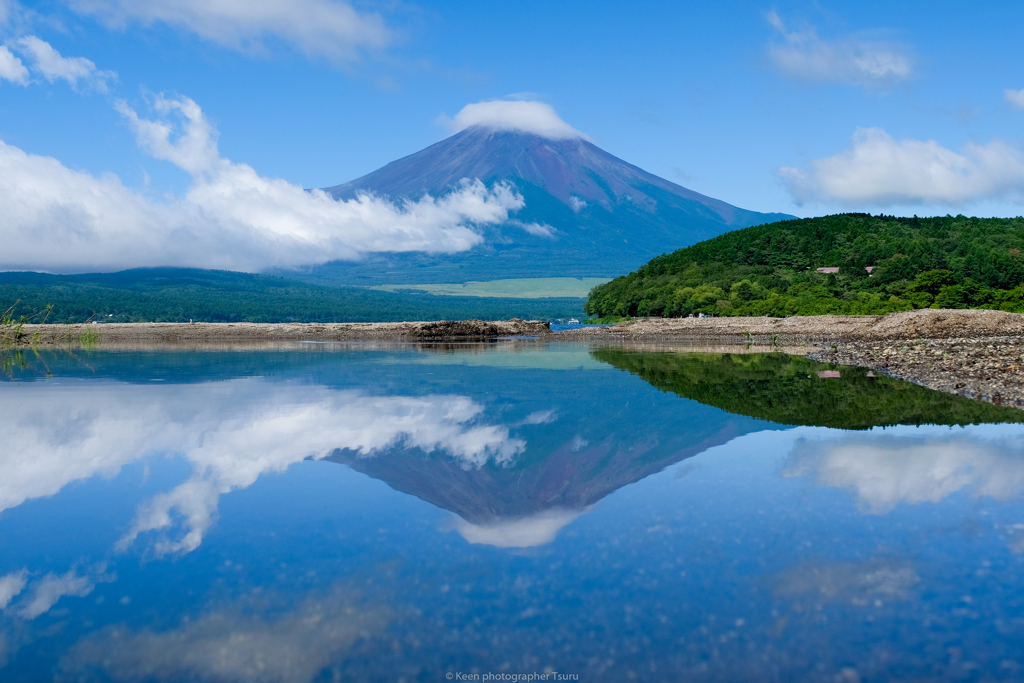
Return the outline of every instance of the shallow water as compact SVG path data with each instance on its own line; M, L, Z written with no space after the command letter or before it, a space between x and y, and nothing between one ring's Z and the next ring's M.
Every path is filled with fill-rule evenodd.
M308 344L273 352L107 352L21 356L0 384L0 681L196 681L459 680L461 675L556 673L583 681L772 680L1023 680L1024 667L1024 413L774 353L748 356L654 353L580 346L504 344L431 348Z

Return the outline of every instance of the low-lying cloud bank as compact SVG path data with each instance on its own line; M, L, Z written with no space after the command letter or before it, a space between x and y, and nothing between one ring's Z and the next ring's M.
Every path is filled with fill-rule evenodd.
M156 158L168 161L190 174L193 182L183 198L158 202L128 188L113 174L98 176L68 168L54 158L33 155L0 141L0 202L6 214L1 228L5 246L0 256L0 269L66 272L106 271L148 266L185 266L249 271L321 263L332 260L356 260L366 253L416 251L447 253L468 250L483 240L473 227L504 222L525 204L522 197L507 185L484 186L479 180L467 180L456 190L440 198L429 197L396 203L369 194L350 201L338 201L319 190L307 191L283 180L260 177L252 167L220 157L216 141L217 134L196 103L185 97L174 99L158 97L154 104L158 119L143 119L122 100L115 104L135 133L140 147Z
M959 154L933 141L896 140L880 128L863 128L856 131L851 148L831 157L811 161L809 170L782 166L778 172L796 203L837 202L854 207L867 205L882 206L933 203L955 206L979 200L998 198L1020 199L1024 190L1024 154L1015 147L996 139L984 145L968 143Z

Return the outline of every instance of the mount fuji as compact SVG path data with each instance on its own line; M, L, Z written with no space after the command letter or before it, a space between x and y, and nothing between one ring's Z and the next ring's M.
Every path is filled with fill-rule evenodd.
M520 195L526 204L502 224L478 227L483 242L469 251L451 254L391 253L370 255L358 263L332 262L306 272L304 279L343 284L459 282L508 278L587 277L612 277L627 273L653 257L735 229L792 218L787 214L751 212L693 191L645 171L606 152L560 120L546 104L527 102L473 104L502 106L502 113L514 105L545 107L553 125L515 124L484 115L448 138L357 179L323 190L336 199L352 199L366 192L396 200L443 196L471 179L489 186L503 183Z

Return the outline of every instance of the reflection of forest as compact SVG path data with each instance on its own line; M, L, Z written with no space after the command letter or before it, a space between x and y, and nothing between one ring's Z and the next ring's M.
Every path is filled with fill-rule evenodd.
M882 376L870 377L866 368L824 365L801 357L776 353L754 354L713 354L641 352L612 348L599 348L591 351L594 358L639 376L656 388L730 412L786 425L803 425L850 429L866 429L879 426L932 424L953 425L1024 422L1024 412L1012 407L994 405L929 389L910 383ZM840 378L818 377L821 371L839 371Z

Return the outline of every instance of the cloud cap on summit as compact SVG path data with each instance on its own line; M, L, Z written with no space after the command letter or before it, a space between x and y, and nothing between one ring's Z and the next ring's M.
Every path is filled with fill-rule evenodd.
M493 100L466 105L454 118L441 117L441 121L455 133L473 126L480 126L491 130L517 132L533 134L553 140L574 139L583 139L593 142L592 138L577 130L561 119L550 105L537 101L521 101Z

